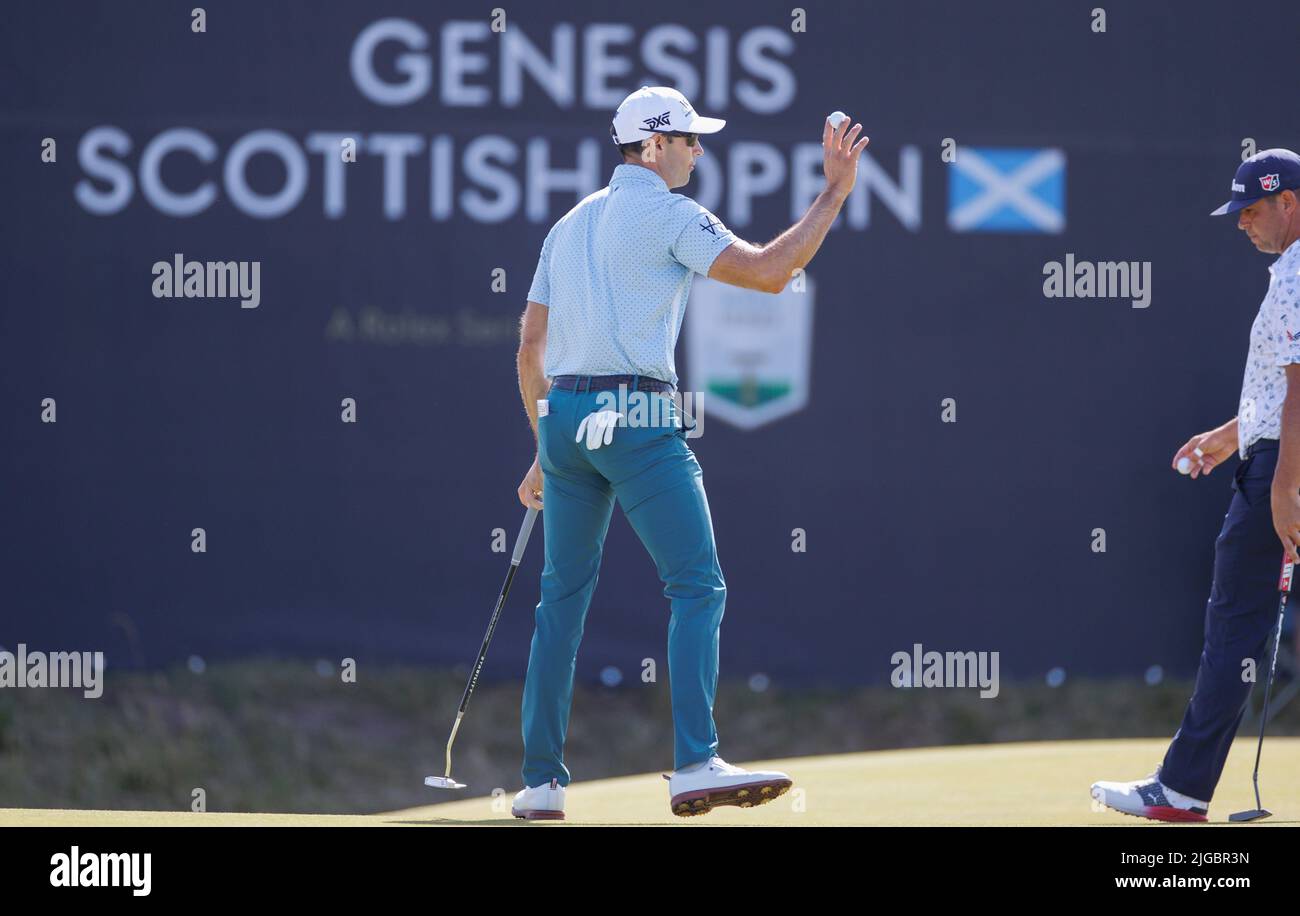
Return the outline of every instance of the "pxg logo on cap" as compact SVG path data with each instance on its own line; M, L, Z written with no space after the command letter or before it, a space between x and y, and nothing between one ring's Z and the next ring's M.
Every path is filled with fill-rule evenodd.
M1231 185L1232 196L1230 200L1214 211L1210 215L1222 215L1240 210L1265 197L1283 190L1300 188L1300 155L1287 149L1275 148L1262 151L1244 161L1238 169Z
M699 116L684 95L671 87L652 87L644 86L626 97L616 111L611 128L611 135L616 145L642 140L656 132L674 132L704 134L716 133L725 126L726 120Z

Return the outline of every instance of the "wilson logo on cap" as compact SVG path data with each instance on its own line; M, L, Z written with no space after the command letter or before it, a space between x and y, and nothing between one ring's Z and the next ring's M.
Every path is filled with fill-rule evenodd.
M1300 156L1293 151L1281 148L1274 148L1259 152L1241 162L1236 171L1232 185L1232 198L1210 214L1216 216L1232 213L1250 206L1257 200L1291 189L1300 190Z

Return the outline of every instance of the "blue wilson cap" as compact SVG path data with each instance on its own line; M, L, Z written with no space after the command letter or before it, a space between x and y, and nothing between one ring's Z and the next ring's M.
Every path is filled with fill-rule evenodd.
M1242 209L1263 198L1287 189L1300 189L1300 155L1287 149L1275 148L1262 151L1246 159L1237 170L1232 185L1232 195L1230 200L1214 211L1210 215L1222 215Z

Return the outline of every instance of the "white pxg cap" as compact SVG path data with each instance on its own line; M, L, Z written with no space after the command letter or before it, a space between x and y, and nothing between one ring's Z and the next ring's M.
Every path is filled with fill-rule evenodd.
M726 120L699 116L694 110L684 95L673 88L643 86L625 98L616 111L611 130L614 142L618 145L640 141L656 133L670 133L675 132L703 134L717 133L725 126Z

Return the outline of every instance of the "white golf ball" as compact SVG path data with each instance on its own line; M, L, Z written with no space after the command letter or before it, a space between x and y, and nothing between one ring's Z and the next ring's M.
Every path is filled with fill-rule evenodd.
M1189 474L1191 469L1191 460L1185 456L1180 459L1177 465L1177 468L1180 474L1185 475Z
M837 129L843 121L847 120L847 115L841 111L834 111L828 116L827 120L830 122L833 129Z

